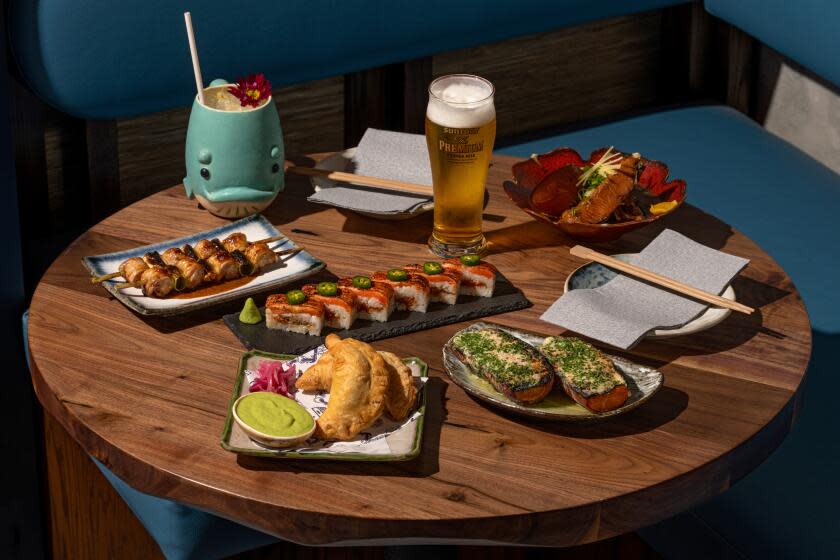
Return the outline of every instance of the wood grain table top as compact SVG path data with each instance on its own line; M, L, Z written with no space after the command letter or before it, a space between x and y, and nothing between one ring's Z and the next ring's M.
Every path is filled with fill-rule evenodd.
M751 240L715 218L688 205L651 226L595 249L608 253L637 252L666 225L708 245L752 260L734 284L738 300L758 310L751 316L734 313L721 324L697 335L643 342L626 356L663 371L666 384L647 404L626 415L588 425L545 423L500 414L476 401L447 380L441 361L441 346L463 323L380 341L376 348L421 357L430 364L428 411L421 457L406 463L349 463L246 458L222 450L219 442L238 361L244 349L219 318L242 302L173 318L140 318L89 281L80 257L176 238L225 223L187 199L178 185L125 208L82 234L52 265L38 286L31 305L29 328L33 382L40 401L86 450L136 489L191 504L303 544L350 544L368 539L471 540L568 546L602 539L654 523L724 491L765 459L790 431L811 349L809 319L794 285L782 269ZM428 259L425 242L431 229L431 213L403 222L379 221L305 201L312 189L305 178L289 176L285 191L265 214L270 221L325 262L335 275L351 275ZM490 172L484 223L491 249L488 258L534 303L531 308L489 318L503 324L550 335L564 331L537 318L562 293L565 277L582 263L567 253L574 242L517 209L501 191L514 159L497 155Z

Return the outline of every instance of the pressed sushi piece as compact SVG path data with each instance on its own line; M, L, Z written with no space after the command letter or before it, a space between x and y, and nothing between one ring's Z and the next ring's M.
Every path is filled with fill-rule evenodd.
M364 276L358 276L351 278L343 278L338 281L339 288L353 294L355 298L356 316L360 319L382 322L387 321L395 306L394 290L388 283L374 282L369 278Z
M325 316L324 321L327 326L342 329L348 329L356 319L356 296L350 291L343 288L332 282L323 282L317 285L312 284L304 285L301 289L309 300L322 303L325 308Z
M495 282L497 270L493 265L484 261L467 259L466 257L476 257L473 255L466 255L460 258L447 259L443 264L444 268L448 270L458 270L461 274L460 294L484 297L492 297L495 289ZM470 262L475 264L465 264L465 261Z
M447 269L440 263L431 261L423 264L412 264L404 267L408 273L417 274L423 277L428 281L430 289L429 298L429 302L442 302L451 305L455 304L461 287L461 272L451 267Z
M534 404L540 402L551 392L554 383L554 374L545 358L537 349L503 330L492 328L480 329L460 332L451 339L450 348L478 375L486 379L497 391L522 404Z
M389 270L385 272L376 272L371 275L372 280L390 285L393 289L397 309L413 311L426 312L429 302L430 289L429 282L421 275L399 268Z
M626 382L611 360L591 344L573 337L548 337L539 348L552 365L564 390L572 399L593 412L602 413L621 407L627 400L629 392Z
M271 329L282 330L316 336L320 335L324 325L325 317L325 307L323 303L309 299L299 291L291 291L290 295L300 293L303 297L303 301L299 303L299 298L293 299L294 303L290 303L288 294L275 294L267 297L265 312L266 326Z

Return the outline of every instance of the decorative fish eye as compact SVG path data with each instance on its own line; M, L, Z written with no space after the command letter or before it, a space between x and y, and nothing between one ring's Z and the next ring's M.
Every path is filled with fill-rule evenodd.
M275 173L279 172L280 167L278 163L274 163L272 166L271 171L272 169L272 173Z
M204 167L200 169L200 174L205 180L209 180L210 178L210 170L205 167Z

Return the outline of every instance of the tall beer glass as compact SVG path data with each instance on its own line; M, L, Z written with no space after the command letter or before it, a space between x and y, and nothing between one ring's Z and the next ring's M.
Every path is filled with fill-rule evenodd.
M434 228L428 244L431 251L440 256L450 257L473 253L481 254L487 245L482 230L482 215L486 180L496 134L496 119L494 103L494 86L488 81L478 76L458 74L437 78L429 85L429 99L425 122L425 130L431 165L434 194Z

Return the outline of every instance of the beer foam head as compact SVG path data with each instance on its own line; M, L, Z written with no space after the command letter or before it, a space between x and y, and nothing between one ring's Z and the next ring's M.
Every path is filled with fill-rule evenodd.
M455 75L442 77L433 81L429 88L430 94L429 103L427 109L427 117L432 121L438 124L455 128L463 128L476 127L486 124L495 118L495 110L493 102L493 87L491 83L477 76Z

